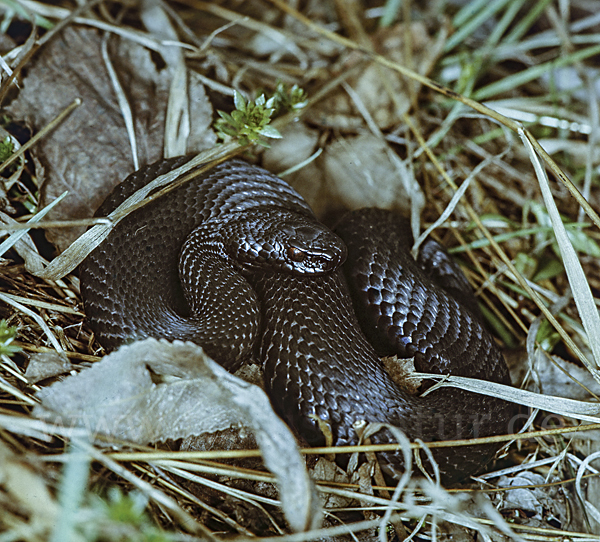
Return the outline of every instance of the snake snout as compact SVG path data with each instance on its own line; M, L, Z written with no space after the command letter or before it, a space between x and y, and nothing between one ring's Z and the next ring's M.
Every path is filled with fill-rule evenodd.
M227 252L235 263L251 273L262 270L281 272L298 276L318 276L335 270L343 264L346 258L346 247L342 239L321 224L312 216L278 208L264 208L261 216L252 215L252 220L248 222L246 213L229 222L228 227L222 230L221 236Z
M333 271L342 265L346 258L346 246L338 236L320 224L309 227L302 227L295 230L295 235L289 238L286 253L287 258L294 274L318 276Z

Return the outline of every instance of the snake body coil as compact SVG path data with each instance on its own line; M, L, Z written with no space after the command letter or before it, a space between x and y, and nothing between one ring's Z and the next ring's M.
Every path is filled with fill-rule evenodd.
M405 223L386 211L369 210L352 213L336 228L344 242L319 223L304 200L282 180L257 167L235 159L218 166L123 219L104 242L81 264L80 271L86 314L100 342L109 350L133 338L152 337L197 341L216 361L231 369L255 354L264 363L265 387L277 412L312 446L326 443L315 415L329 425L334 445L356 444L355 422L380 422L399 427L409 438L430 441L467 438L505 433L514 410L507 402L445 387L421 398L410 394L397 385L383 369L377 353L414 357L417 371L452 374L510 383L504 359L475 313L475 301L464 278L436 243L430 242L423 248L420 263L413 260L408 251L412 239ZM437 448L433 454L447 483L461 478L487 463L495 447ZM134 173L114 190L96 214L105 216L143 184L185 162L186 157L158 162ZM380 462L388 474L396 477L402 470L401 456L394 453L379 453ZM374 442L395 442L385 428L370 438ZM343 278L341 266L346 257L346 244L349 255Z

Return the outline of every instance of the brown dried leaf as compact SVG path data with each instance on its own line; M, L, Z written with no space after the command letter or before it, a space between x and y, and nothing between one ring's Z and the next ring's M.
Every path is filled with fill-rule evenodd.
M32 353L25 373L25 377L31 385L43 380L61 375L71 371L73 367L67 357L54 351L46 352Z
M397 208L406 214L410 214L410 203L413 198L420 202L423 198L419 186L415 183L406 167L399 161L392 162L384 141L370 134L365 134L352 138L340 139L330 145L324 153L324 169L330 192L335 199L351 210L366 207L376 207L386 209Z
M527 517L523 520L524 524L536 527L547 527L550 521L563 524L569 515L567 502L564 497L564 493L558 490L556 486L545 486L549 482L557 482L557 478L553 477L549 480L537 473L526 471L510 477L501 476L497 484L499 488L512 488L503 493L501 508L502 511L519 510Z
M415 81L409 80L398 73L383 68L375 63L371 63L365 69L361 69L356 76L349 78L348 82L371 115L380 129L385 130L402 121L402 115L410 109L413 95L419 94L419 86ZM407 65L412 61L412 69L421 74L428 74L441 51L439 47L429 35L423 22L413 22L408 30L405 24L400 24L390 28L379 29L372 37L373 49L387 58L400 64ZM362 118L357 114L351 99L345 92L340 92L319 103L308 113L308 117L319 121L319 124L325 124L348 130L362 126ZM356 53L350 53L348 57L349 65L356 61ZM406 49L407 39L411 52L410 62L406 57Z
M279 172L296 166L310 157L317 150L319 131L310 128L304 123L299 121L291 124L280 130L283 137L272 141L270 147L263 152L263 166L270 171ZM285 177L285 181L297 190L309 204L317 216L321 216L328 210L331 202L324 195L324 185L325 181L321 166L317 161L313 161Z
M42 206L69 189L69 198L48 219L86 218L92 215L111 189L134 169L130 145L125 126L101 53L101 33L92 29L78 27L66 29L43 49L30 66L19 96L8 109L13 117L26 119L36 131L43 127L77 98L82 99L82 105L60 126L38 144L35 155L45 168L42 191ZM169 68L158 65L150 51L124 38L112 36L109 41L109 55L132 109L140 165L161 159L163 150L164 122L171 76ZM193 89L194 105L201 104L195 111L191 152L214 145L214 136L208 128L212 117L212 111L201 86L196 82ZM62 252L83 229L57 229L49 235Z
M218 431L242 425L251 428L259 445L266 466L276 476L283 509L291 527L297 531L315 527L321 520L320 506L291 432L272 410L268 397L261 389L237 378L207 357L198 345L176 341L147 339L120 348L86 370L41 390L37 396L42 403L34 408L34 415L55 424L87 428L92 434L101 433L140 443L163 441Z

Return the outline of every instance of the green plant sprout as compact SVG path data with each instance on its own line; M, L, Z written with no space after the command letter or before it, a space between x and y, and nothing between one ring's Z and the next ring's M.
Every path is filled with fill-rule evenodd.
M7 320L3 319L0 322L0 355L4 355L11 356L21 350L21 347L11 344L16 337L17 333L17 328L14 326L8 326Z
M236 109L229 114L219 110L218 113L221 118L215 122L215 128L219 137L224 140L231 138L237 139L241 145L247 145L253 143L257 143L265 147L269 146L264 138L281 138L281 134L276 129L269 125L272 116L275 110L275 95L267 100L263 93L254 102L246 101L240 93L235 90L234 101Z
M123 540L145 542L167 542L173 539L170 533L159 530L145 511L148 504L148 497L137 491L133 491L127 494L123 493L121 489L116 486L109 488L106 500L96 496L93 501L93 508L96 513L88 519L81 532L88 535L85 540Z
M275 99L274 106L277 113L291 111L296 111L304 108L308 103L307 95L303 89L296 84L295 84L290 88L284 83L278 80L273 98Z
M12 156L14 152L14 145L9 136L5 136L4 140L0 141L0 163L2 163Z

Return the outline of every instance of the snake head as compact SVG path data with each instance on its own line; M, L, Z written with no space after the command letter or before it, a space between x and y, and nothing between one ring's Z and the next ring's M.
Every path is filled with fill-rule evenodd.
M229 235L227 251L233 260L247 270L266 269L272 271L289 273L299 276L317 276L333 271L342 265L346 257L346 246L340 238L313 217L276 208L264 210L252 216L252 220L242 223L237 221L237 227L242 229L235 235Z
M312 275L317 276L334 270L344 263L346 256L346 246L339 237L319 223L314 223L309 226L293 227L286 226L283 231L284 235L280 245L279 252L280 265L288 271L297 275Z

